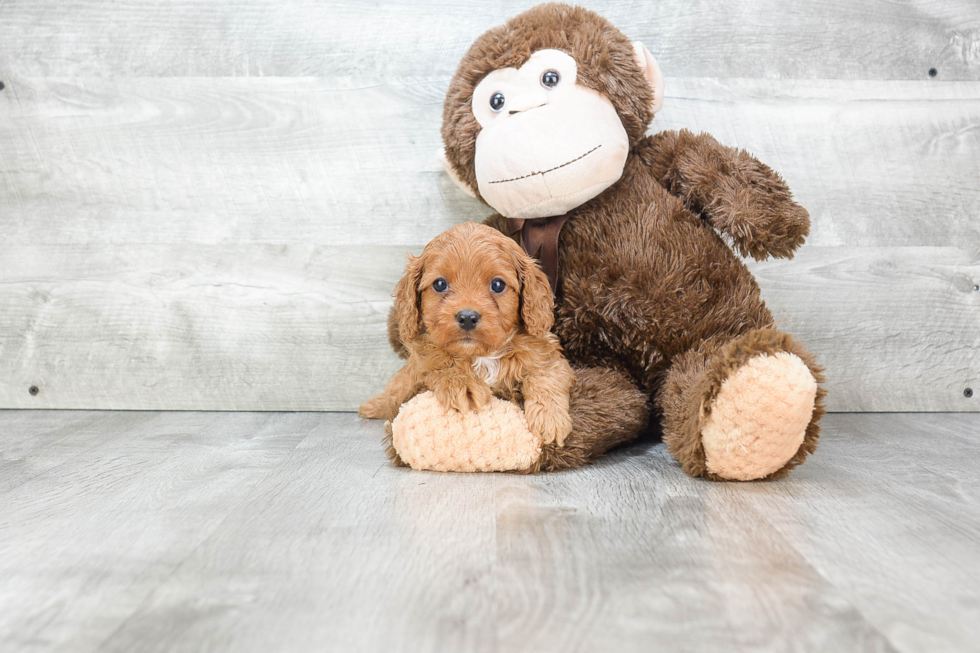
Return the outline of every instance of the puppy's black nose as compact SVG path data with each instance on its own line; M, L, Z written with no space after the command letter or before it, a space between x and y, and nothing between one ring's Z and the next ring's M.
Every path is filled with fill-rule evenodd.
M479 313L471 309L465 309L458 312L455 317L456 321L460 328L466 331L470 331L474 329L479 322L481 317Z

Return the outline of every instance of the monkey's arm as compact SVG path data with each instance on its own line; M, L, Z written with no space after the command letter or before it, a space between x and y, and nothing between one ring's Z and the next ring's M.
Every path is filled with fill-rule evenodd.
M809 214L793 200L789 188L777 173L744 151L722 145L709 135L682 130L678 132L663 132L644 139L637 148L641 158L668 192L680 198L689 210L701 215L713 226L729 235L740 254L762 260L771 256L790 259L809 233Z

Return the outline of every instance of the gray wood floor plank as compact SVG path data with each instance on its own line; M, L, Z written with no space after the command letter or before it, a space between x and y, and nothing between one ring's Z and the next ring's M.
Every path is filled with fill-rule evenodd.
M776 495L759 486L722 489L728 502L751 505L768 521L885 636L901 651L980 651L980 627L975 618L980 596L980 504L977 500L978 476L975 464L980 443L980 423L976 416L928 415L845 415L831 415L824 443L814 459L783 483L784 491ZM951 432L966 424L973 437L954 436ZM928 611L908 611L909 605L928 606Z
M582 472L528 479L503 479L498 498L498 556L502 651L648 651L652 648L676 651L762 650L785 651L893 651L890 643L762 517L718 496L718 487L686 478L660 445L647 452L633 450L634 456L616 455Z
M492 475L412 474L390 467L379 445L378 423L364 423L354 415L321 417L322 428L302 442L278 470L253 490L248 499L208 540L201 544L131 618L101 646L101 651L195 651L200 649L274 651L362 650L407 651L496 651L492 602L495 523Z
M87 452L128 436L128 430L140 425L171 420L154 413L135 413L130 416L130 426L126 429L119 429L120 418L117 414L86 411L41 411L35 415L21 411L0 411L0 431L4 434L0 441L0 493L9 491L38 476L67 463Z
M102 424L107 438L103 446L84 451L88 438L80 438L82 454L0 496L0 647L4 650L51 650L98 651L102 641L121 625L162 581L237 507L253 485L266 475L317 423L316 416L172 413L149 419L138 413L112 413Z
M976 461L971 455L980 439L980 424L969 415L945 414L937 416L927 413L915 413L892 415L880 422L870 419L871 415L860 413L853 413L841 417L849 432L860 435L862 440L866 439L881 443L882 447L896 448L901 451L899 460L912 460L916 466L933 474L934 478L927 486L936 494L962 502L965 508L975 508L980 512L980 474L976 474ZM890 437L893 431L912 430L918 437L896 441Z
M295 0L286 5L270 0L190 0L115 4L91 0L66 5L56 0L7 0L0 5L0 42L5 44L0 70L34 76L317 76L330 73L386 76L415 75L424 70L450 75L466 48L479 34L536 3L532 0L432 2L323 2ZM667 71L677 74L722 77L766 77L925 79L931 66L945 79L979 79L977 40L980 16L972 0L823 0L801 3L790 0L756 0L740 3L734 11L729 3L664 0L654 3L596 0L587 5L607 17L631 37L645 42Z
M980 448L980 415L829 415L818 454L786 479L773 483L719 484L686 478L660 444L636 443L581 471L530 477L425 473L391 467L380 446L380 425L348 414L159 414L102 413L107 442L92 449L84 413L0 412L0 426L15 424L19 430L0 429L0 451L34 424L39 437L30 457L40 459L69 440L55 435L58 417L79 427L80 454L0 495L0 645L4 651L456 651L901 651L980 651L977 622L980 522L975 464Z

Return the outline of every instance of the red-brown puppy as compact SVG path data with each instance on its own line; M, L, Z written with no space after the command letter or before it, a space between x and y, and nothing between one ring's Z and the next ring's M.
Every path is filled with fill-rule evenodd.
M570 431L569 395L574 376L551 329L553 322L553 300L547 277L514 241L486 225L467 223L451 228L430 242L419 257L410 257L404 277L398 282L394 294L399 336L408 354L406 365L389 382L383 392L363 404L358 411L363 417L394 419L401 404L424 390L431 390L444 407L461 411L483 408L493 395L523 404L529 428L546 444L554 442L560 446Z

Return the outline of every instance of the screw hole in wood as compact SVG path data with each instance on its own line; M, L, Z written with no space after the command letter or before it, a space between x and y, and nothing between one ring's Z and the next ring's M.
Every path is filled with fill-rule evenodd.
M938 73L937 69L935 68L930 68L928 72L929 76L932 77L936 77Z
M0 91L2 91L5 87L4 83L1 80L0 82Z
M973 395L973 389L971 388L966 388L963 392L964 396L967 398L971 398Z
M33 396L35 396L39 394L39 390L38 386L34 385L31 385L29 389L29 393Z

